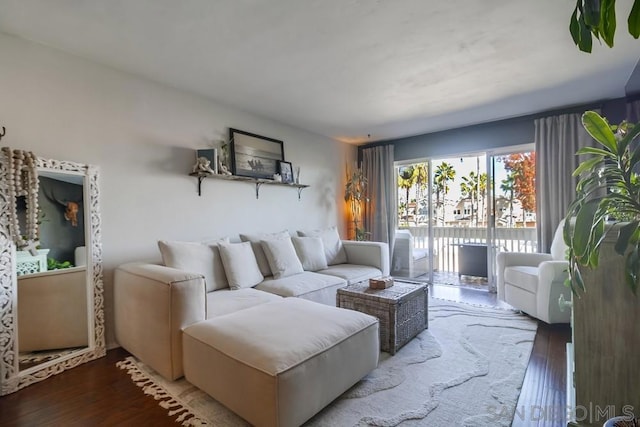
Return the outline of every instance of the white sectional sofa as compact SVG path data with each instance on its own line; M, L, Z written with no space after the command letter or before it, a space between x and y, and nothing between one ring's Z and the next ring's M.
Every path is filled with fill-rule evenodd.
M279 300L283 297L296 297L328 305L335 305L337 289L353 283L389 274L389 252L387 244L375 242L341 241L335 228L300 232L293 238L287 231L271 234L240 235L242 243L231 243L227 240L208 244L189 242L159 242L163 260L163 265L142 262L123 264L116 269L114 279L115 334L119 344L143 362L168 379L177 379L183 375L182 330L198 322Z

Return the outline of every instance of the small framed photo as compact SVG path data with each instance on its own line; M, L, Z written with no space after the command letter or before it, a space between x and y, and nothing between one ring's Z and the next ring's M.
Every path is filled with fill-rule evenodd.
M214 148L210 149L196 149L196 163L193 172L204 172L216 174L218 173L218 154L217 149ZM206 159L206 161L202 159Z
M281 176L283 184L284 183L293 183L294 181L292 165L290 162L284 161L278 161L278 172Z

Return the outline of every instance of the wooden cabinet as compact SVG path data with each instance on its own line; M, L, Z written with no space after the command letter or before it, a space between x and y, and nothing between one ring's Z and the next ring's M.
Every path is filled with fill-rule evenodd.
M629 415L632 410L637 418L640 415L640 296L634 295L624 280L624 268L625 258L615 253L613 237L618 234L614 231L604 243L600 255L599 266L597 270L581 269L585 283L586 291L573 298L573 357L575 396L575 406L570 410L580 426L601 426L606 419L615 415Z

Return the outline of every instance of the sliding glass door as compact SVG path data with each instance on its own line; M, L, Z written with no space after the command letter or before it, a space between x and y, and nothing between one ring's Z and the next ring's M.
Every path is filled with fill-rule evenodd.
M392 263L392 272L395 276L434 283L464 286L495 291L495 256L500 250L531 252L536 250L535 231L535 156L530 145L500 151L465 154L429 159L397 165L398 187L398 222L399 226Z

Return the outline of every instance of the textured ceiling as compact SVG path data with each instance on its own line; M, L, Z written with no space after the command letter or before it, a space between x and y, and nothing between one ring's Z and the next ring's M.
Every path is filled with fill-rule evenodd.
M568 23L575 0L450 0L445 2L418 0L57 0L0 0L0 31L11 34L214 99L219 102L328 137L355 143L414 135L527 114L597 100L624 96L624 87L640 56L640 43L626 33L626 18L632 2L618 1L618 32L614 50L596 44L592 55L580 53L569 38Z

